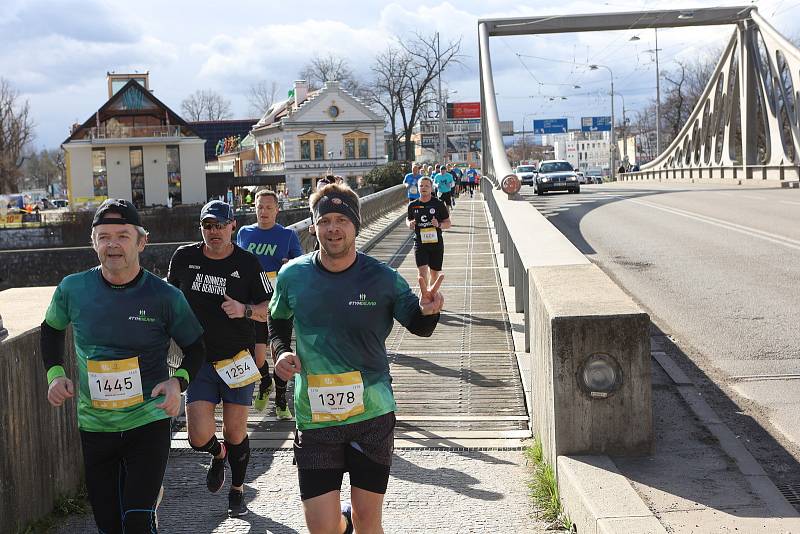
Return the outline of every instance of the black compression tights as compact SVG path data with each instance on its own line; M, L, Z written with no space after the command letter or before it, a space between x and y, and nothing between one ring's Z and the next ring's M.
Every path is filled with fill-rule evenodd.
M80 432L83 450L86 480L88 495L99 532L106 534L156 534L155 519L156 503L166 469L170 446L170 419L164 419L124 432Z

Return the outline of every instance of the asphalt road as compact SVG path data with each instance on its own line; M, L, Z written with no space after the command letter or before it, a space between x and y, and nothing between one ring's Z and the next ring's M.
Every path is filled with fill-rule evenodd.
M795 464L772 466L779 471L799 466L800 453L800 271L800 190L727 186L602 184L583 186L580 195L557 193L536 197L531 187L524 186L521 193L592 261L602 268L650 313L653 322L671 338L700 383L708 378L731 402L719 403L733 429L744 434L743 439L770 442L795 458ZM766 450L754 451L757 458L772 455L768 444L761 444ZM759 425L769 436L759 438L755 435Z

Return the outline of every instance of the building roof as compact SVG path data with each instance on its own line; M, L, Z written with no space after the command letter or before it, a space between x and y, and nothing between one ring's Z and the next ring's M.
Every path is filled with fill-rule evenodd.
M239 136L244 139L258 121L255 119L242 119L238 120L200 121L189 123L199 137L206 140L205 147L205 162L215 161L217 158L215 151L217 142L222 139Z
M197 136L196 132L189 124L135 80L131 79L80 126L74 130L71 134L62 144L72 141L82 139L86 136L88 130L96 126L101 122L113 117L144 115L161 116L171 125L181 126L187 134Z

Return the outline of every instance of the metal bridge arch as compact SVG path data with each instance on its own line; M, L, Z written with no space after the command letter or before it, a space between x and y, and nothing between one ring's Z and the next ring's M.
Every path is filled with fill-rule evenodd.
M648 179L750 179L797 180L800 176L800 50L778 32L751 6L738 7L525 18L479 20L479 41L482 115L484 119L482 172L497 182L512 172L500 133L488 41L491 36L521 35L730 24L736 27L703 93L682 129L666 149L637 173L626 173L620 177L625 180Z

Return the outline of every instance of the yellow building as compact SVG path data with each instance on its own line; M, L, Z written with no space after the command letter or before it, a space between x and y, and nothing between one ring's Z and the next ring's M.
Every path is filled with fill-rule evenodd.
M148 90L148 74L123 75L109 74L109 100L81 125L75 125L71 135L61 144L66 153L66 170L71 210L94 206L109 197L129 200L138 207L161 205L204 203L206 199L204 142L184 120L160 101Z

